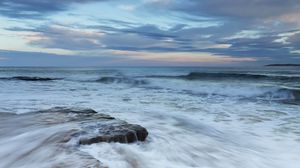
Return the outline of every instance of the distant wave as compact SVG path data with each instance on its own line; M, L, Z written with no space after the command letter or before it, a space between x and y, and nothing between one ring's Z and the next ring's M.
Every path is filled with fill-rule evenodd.
M165 92L169 92L183 94L187 94L193 96L205 97L209 97L213 99L218 98L224 98L244 100L252 100L273 101L278 102L293 103L300 104L300 89L292 88L287 88L272 86L250 86L252 85L246 86L242 86L234 85L236 86L224 85L225 86L219 85L205 85L198 87L193 88L193 87L189 88L177 86L172 85L168 87L168 83L163 86L155 87L150 87L150 89L155 89L162 90Z
M239 99L254 100L272 101L276 101L290 103L295 103L299 104L300 102L300 90L292 89L280 88L274 89L276 88L260 88L260 90L256 90L255 93L251 93L248 89L244 90L240 90L239 89L240 93L233 93L229 92L234 90L231 89L227 90L229 89L224 88L224 90L214 91L199 91L197 92L189 90L183 90L185 93L197 96L217 96L235 98Z
M148 84L148 81L145 80L135 79L127 77L102 77L99 79L95 81L98 82L106 84L119 83L130 84L135 85L139 85Z
M156 75L150 76L147 77L154 78L176 78L190 80L223 80L230 79L249 80L271 80L290 81L300 81L300 77L296 76L279 76L267 75L257 74L237 73L227 73L199 72L192 72L186 75L174 76L165 76L161 75L155 76Z
M59 80L63 78L56 78L42 77L38 77L22 76L15 76L13 77L0 77L0 80L14 80L29 81L48 81Z

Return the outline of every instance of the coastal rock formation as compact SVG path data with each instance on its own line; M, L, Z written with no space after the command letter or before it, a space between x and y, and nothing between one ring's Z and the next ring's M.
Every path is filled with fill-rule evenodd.
M6 149L0 152L0 158L4 161L0 163L0 167L21 167L25 164L29 167L39 167L39 165L47 165L44 167L51 167L80 168L84 167L97 168L105 168L101 162L86 153L79 150L81 145L88 145L96 143L106 142L131 143L145 140L148 134L147 130L143 126L128 123L105 114L101 114L91 109L65 108L61 107L57 107L46 110L22 114L0 113L0 144Z
M128 143L132 143L138 141L144 141L148 135L148 133L146 129L140 125L130 124L124 121L115 118L108 115L98 113L91 109L74 109L57 107L47 110L40 111L35 114L39 120L49 124L53 124L64 123L69 122L77 124L78 131L73 131L71 136L68 140L75 137L79 139L77 143L84 145L92 144L102 142L111 142Z
M132 143L138 141L145 141L146 137L147 137L148 133L146 129L138 125L134 125L123 122L117 121L119 122L112 122L111 124L105 125L100 124L100 125L96 124L97 132L96 134L94 133L91 134L91 132L90 128L86 129L84 129L84 133L88 134L87 135L80 138L79 143L84 145L102 142L111 142L128 143Z

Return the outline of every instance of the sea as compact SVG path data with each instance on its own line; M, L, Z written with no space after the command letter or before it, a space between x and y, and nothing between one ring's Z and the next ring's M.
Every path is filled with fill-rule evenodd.
M300 164L300 67L217 68L213 67L94 67L76 68L41 67L0 67L0 113L20 115L56 107L89 108L131 123L138 124L146 128L149 133L146 142L137 142L132 144L110 143L103 143L77 146L78 150L98 160L105 166L109 168L299 168ZM72 159L64 153L57 151L49 155L50 148L44 138L60 127L42 128L34 125L23 128L18 127L19 122L12 122L0 116L0 168L52 168L57 160L69 162L80 162L80 158Z

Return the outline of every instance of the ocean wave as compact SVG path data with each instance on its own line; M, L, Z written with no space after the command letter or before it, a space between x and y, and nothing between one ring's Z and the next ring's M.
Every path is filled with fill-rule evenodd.
M270 75L259 74L241 73L222 73L204 72L192 72L186 75L172 76L157 75L149 76L146 77L155 78L173 78L189 80L226 80L226 79L230 80L234 79L243 80L268 80L287 81L300 81L300 76L296 76Z
M221 90L213 90L205 92L199 92L187 91L186 89L186 93L199 95L204 96L217 96L235 98L241 99L256 100L277 101L287 102L296 103L300 103L300 90L284 88L263 87L261 88L250 88L244 89L246 88L240 89L242 88L236 89L224 88Z
M104 84L121 83L125 84L140 85L148 84L149 82L145 80L139 79L135 79L127 77L102 77L99 79L95 81L97 82L104 83Z
M15 76L13 77L1 77L0 80L14 80L29 81L51 81L56 80L60 80L63 78L54 78L44 77L40 77L32 76L34 77L28 76Z
M252 98L257 98L265 100L270 100L290 102L296 102L300 103L300 90L293 89L281 88L279 89L278 89L267 91L263 93L260 95L255 96Z
M276 101L283 102L300 103L300 90L295 88L291 88L272 86L262 86L242 84L235 84L231 85L223 83L214 84L210 83L203 83L196 85L181 85L177 83L173 84L170 82L158 87L150 87L153 89L157 89L172 93L187 94L193 96L216 99L224 100L225 99L248 100L254 101L258 100L267 101Z

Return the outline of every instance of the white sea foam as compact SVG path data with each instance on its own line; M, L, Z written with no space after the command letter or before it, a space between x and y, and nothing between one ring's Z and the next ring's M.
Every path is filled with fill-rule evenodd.
M102 162L110 168L210 168L298 168L300 164L298 157L300 153L300 104L285 103L277 100L293 100L292 90L297 84L284 81L266 81L262 82L237 80L215 81L207 80L193 81L178 79L147 78L142 76L162 74L176 76L186 74L196 70L166 69L153 70L141 69L120 69L111 73L112 77L119 75L132 79L149 81L149 83L136 85L126 82L101 83L93 81L110 75L109 71L94 70L88 69L88 71L77 69L43 73L43 77L58 77L67 79L50 82L0 81L0 112L22 113L59 106L92 108L101 113L106 113L129 122L139 124L147 128L149 132L149 136L146 142L133 144L105 143L81 146L80 150L86 152ZM1 131L7 132L0 135L0 168L17 161L25 167L50 167L56 162L49 162L43 161L53 154L57 154L56 160L60 161L65 159L69 162L80 165L80 158L72 159L63 154L59 155L50 145L43 151L37 151L20 161L18 156L32 150L39 145L48 145L42 143L44 139L62 129L58 127L43 128L29 127L19 133L14 131L12 135L2 127ZM9 72L0 72L1 76L41 76L40 73L19 71Z

